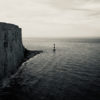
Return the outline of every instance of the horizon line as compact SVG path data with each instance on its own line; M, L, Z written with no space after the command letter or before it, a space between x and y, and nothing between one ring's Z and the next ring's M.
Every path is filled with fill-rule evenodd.
M55 39L59 38L57 39L62 38L66 38L66 39L70 38L68 39L73 38L71 39L75 38L78 39L76 38L81 38L85 39L86 38L90 38L91 39L96 38L100 39L100 37L32 37L34 36L30 37L22 36L22 38L45 38L50 39L55 38Z

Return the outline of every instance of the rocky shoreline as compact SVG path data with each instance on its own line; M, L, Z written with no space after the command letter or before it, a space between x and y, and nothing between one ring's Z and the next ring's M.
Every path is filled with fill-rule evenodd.
M34 50L36 51L28 50L25 48L24 57L23 62L27 61L29 59L34 56L43 52L42 50L38 51Z

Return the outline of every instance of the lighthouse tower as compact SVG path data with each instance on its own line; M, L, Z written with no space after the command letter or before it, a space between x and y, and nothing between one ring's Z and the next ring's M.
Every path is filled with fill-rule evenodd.
M56 51L55 42L54 44L53 51L55 52Z

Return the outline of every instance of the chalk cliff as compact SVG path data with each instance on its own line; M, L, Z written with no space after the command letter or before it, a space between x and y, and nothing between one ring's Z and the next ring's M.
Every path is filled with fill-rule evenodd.
M20 28L16 25L5 23L0 23L0 79L3 77L9 76L15 72L17 71L19 65L22 61L24 57L24 48L22 44L21 28Z

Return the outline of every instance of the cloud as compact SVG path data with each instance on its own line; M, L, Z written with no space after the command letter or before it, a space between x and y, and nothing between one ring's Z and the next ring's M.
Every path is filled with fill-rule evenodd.
M98 0L25 0L0 0L0 21L4 21L17 24L21 27L23 28L23 36L27 36L40 37L52 37L56 36L60 37L77 36L100 36L100 29L99 31L100 21L99 17L100 13L100 1Z

